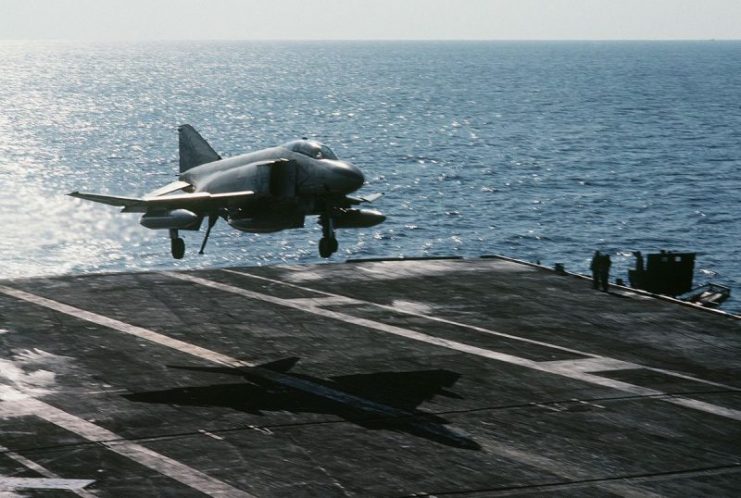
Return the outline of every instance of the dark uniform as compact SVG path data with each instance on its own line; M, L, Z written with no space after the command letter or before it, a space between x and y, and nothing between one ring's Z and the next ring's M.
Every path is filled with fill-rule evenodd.
M599 251L595 251L590 265L590 269L592 273L593 281L593 288L598 290L599 286L599 271L600 265L601 255Z
M602 290L604 291L608 291L609 285L609 275L611 264L611 259L609 255L605 255L600 258L599 273L599 278Z

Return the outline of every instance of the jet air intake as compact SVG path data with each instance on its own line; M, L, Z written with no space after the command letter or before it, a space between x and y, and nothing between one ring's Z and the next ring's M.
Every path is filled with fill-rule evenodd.
M277 161L270 166L269 192L272 196L280 198L291 198L296 196L297 174L296 170L297 166L295 161Z

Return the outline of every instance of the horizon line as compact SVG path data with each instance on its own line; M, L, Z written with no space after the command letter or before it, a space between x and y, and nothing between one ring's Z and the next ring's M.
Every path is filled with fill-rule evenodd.
M164 38L80 38L0 38L0 42L739 42L741 38L324 38L306 38Z

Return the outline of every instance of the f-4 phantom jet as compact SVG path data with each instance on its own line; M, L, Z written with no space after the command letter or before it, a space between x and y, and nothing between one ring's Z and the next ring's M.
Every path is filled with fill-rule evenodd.
M179 179L140 198L73 192L71 196L105 204L123 207L122 212L143 213L140 222L145 228L169 230L172 257L182 259L186 249L178 230L198 230L207 218L207 228L199 253L203 252L214 224L222 217L232 227L244 232L263 233L303 227L306 215L318 215L323 234L319 244L320 257L328 258L339 249L334 229L371 227L385 221L385 216L378 211L353 207L379 198L382 194L374 194L364 198L348 196L364 184L364 176L357 167L338 158L329 147L318 142L305 139L293 141L280 146L222 159L191 125L179 126Z

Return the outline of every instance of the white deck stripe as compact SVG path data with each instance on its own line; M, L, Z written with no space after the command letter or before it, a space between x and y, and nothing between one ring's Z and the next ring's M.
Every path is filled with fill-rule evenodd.
M588 357L584 359L570 360L565 361L583 362L583 366L592 365L590 359L598 360L595 365L601 364L604 368L600 371L625 369L630 368L645 368L660 373L729 390L741 392L741 388L728 385L669 370L634 364L584 351L568 348L554 344L505 333L456 321L424 314L414 311L362 300L311 288L279 280L256 275L247 272L227 269L222 269L223 272L240 275L255 279L283 285L305 291L317 293L333 298L337 298L338 303L327 303L331 304L356 304L368 305L433 321L468 329L487 334L502 337ZM324 300L318 300L317 305L325 305Z
M37 399L28 397L21 392L8 387L6 392L13 392L12 400L5 400L5 404L11 406L14 414L38 417L93 442L99 443L114 452L130 459L146 467L185 485L212 496L219 497L242 497L247 498L253 496L200 472L193 468L149 449L141 445L131 442L108 430Z
M547 362L537 362L523 358L425 334L420 332L324 309L318 306L303 302L298 303L293 301L263 294L226 284L205 279L188 274L162 272L163 275L250 298L294 309L375 330L474 355L586 382L592 384L614 389L634 395L655 397L669 403L709 413L741 422L741 411L731 409L686 398L672 396L664 392L598 376L581 371L577 368L569 369L560 364L554 367Z
M315 298L293 298L289 300L298 303L304 303L311 304L319 306L328 306L348 304L353 304L353 301L348 298L337 297L331 296Z
M348 323L396 335L421 341L472 354L532 368L536 368L537 362L515 356L429 335L419 332L375 321L325 309L309 302L292 300L279 298L186 274L163 272L162 274L174 278L192 282L204 286L285 307L291 308Z
M641 368L640 365L604 357L598 358L590 358L570 360L559 360L555 361L539 362L539 364L557 370L591 372L610 371Z
M28 293L0 286L0 291L26 301L110 328L114 330L139 337L204 359L231 366L254 366L247 363L172 339L152 331L128 324ZM43 413L46 420L78 433L83 433L86 438L100 442L118 453L138 461L141 459L141 446L121 440L117 435L35 399L24 399L4 402L4 412L16 415ZM290 377L277 372L266 370L261 375L269 377L276 382L281 383L328 398L340 403L356 405L371 412L395 416L403 414L401 410L390 408L344 393L297 378ZM537 456L497 443L497 453L528 465L538 461L541 468L545 468L546 463L540 461ZM145 455L152 465L162 466L170 462L162 462L162 455ZM547 470L557 474L564 466L554 464ZM174 469L158 469L162 474L169 475ZM14 390L14 398L22 398L23 394Z
M553 371L532 361L510 355L430 336L413 331L322 309L316 305L308 305L304 302L291 304L290 300L280 299L193 276L173 273L163 273L169 276L252 298L292 308L386 332L445 347L542 371L563 375L599 385L603 385L634 394L656 396L667 396L665 393L599 377L582 372L561 372ZM245 362L141 328L18 290L0 286L0 292L14 297L129 334L146 339L171 348L218 363L235 366L255 366ZM499 444L497 453L506 454L519 461L530 464L534 462L533 455ZM715 412L718 407L693 400L674 398L681 402L677 404L707 411ZM624 496L641 496L642 490L636 490L627 486L615 486L610 490ZM24 400L24 402L35 402L49 407L63 417L68 416L101 430L107 431L86 421L73 416L37 400ZM128 445L135 454L139 446L123 440L110 432L110 439L119 439L105 445L113 449L112 445ZM143 448L147 452L152 453L156 464L158 458L167 458ZM538 463L545 468L550 462L544 460ZM549 469L557 474L559 467L554 466ZM239 496L251 496L238 490ZM139 456L120 453L135 459ZM230 494L219 494L213 496L233 496ZM736 413L729 413L730 418L735 418ZM172 461L176 465L183 465L178 462ZM671 398L662 398L670 402ZM39 408L32 408L35 413Z
M97 442L118 453L199 490L202 478L214 480L178 462L163 456L134 443L129 442L109 431L38 400L24 397L23 393L10 388L12 401L5 401L5 411L18 415L35 415L88 439ZM253 366L238 360L174 340L157 333L31 294L0 286L0 292L12 291L15 297L79 318L164 345L195 356L228 365L241 366ZM346 404L355 404L374 412L396 416L403 411L377 404L366 400L276 372L266 370L260 374L267 377L274 376L272 380ZM483 447L490 452L568 478L573 477L573 470L564 464L539 455L531 454L500 442L488 442ZM603 487L620 496L631 498L643 497L660 498L660 495L647 494L646 490L625 485L607 483ZM212 487L206 493L216 497L251 496L246 493L239 494L217 490ZM172 474L190 473L182 478L189 478L187 483ZM490 352L494 358L500 359L496 352ZM201 429L204 434L219 438ZM441 346L450 341L442 341ZM205 350L207 355L200 356Z
M112 432L36 399L28 398L15 401L5 401L6 404L12 403L15 409L24 408L29 415L34 415L77 434L89 440L99 442L115 452L179 482L212 496L225 497L252 497L249 493L244 492L181 463L134 443L129 442ZM250 366L250 365L221 354L138 327L25 292L0 285L0 292L4 294L125 333L171 348L218 363L231 366ZM23 393L17 391L18 397L24 397ZM7 386L5 390L16 391ZM24 403L22 407L17 403Z
M144 339L151 342L217 363L229 366L255 366L250 364L210 350L139 327L98 314L87 311L23 291L0 285L0 293L81 319L109 328Z
M0 286L0 292L78 318L156 343L187 354L212 362L231 367L255 367L259 365L244 361L172 338L159 333L61 303L22 291ZM408 416L407 412L397 409L315 383L268 369L263 369L260 376L286 386L332 400L341 404L350 405L369 412L391 416Z
M83 488L90 484L95 482L94 480L72 479L63 479L58 475L39 464L15 452L11 451L7 447L0 446L0 451L6 456L16 461L27 468L36 472L49 480L66 481L63 488L55 488L58 489L65 489L74 493L83 498L95 498L95 494L85 491ZM4 485L0 485L1 490ZM12 483L9 487L13 488Z
M0 476L0 491L7 491L23 489L63 490L68 491L77 492L94 481L90 480L50 478L30 478L8 477ZM94 496L89 493L88 496Z
M446 319L427 315L410 310L403 309L392 306L362 300L324 291L301 286L291 283L265 277L255 275L242 271L223 269L223 272L231 273L245 276L256 279L279 284L314 293L322 294L328 297L337 298L341 304L361 304L368 305L429 320L465 328L479 332L506 338L559 350L566 352L592 357L597 357L597 355L536 340L513 335Z

